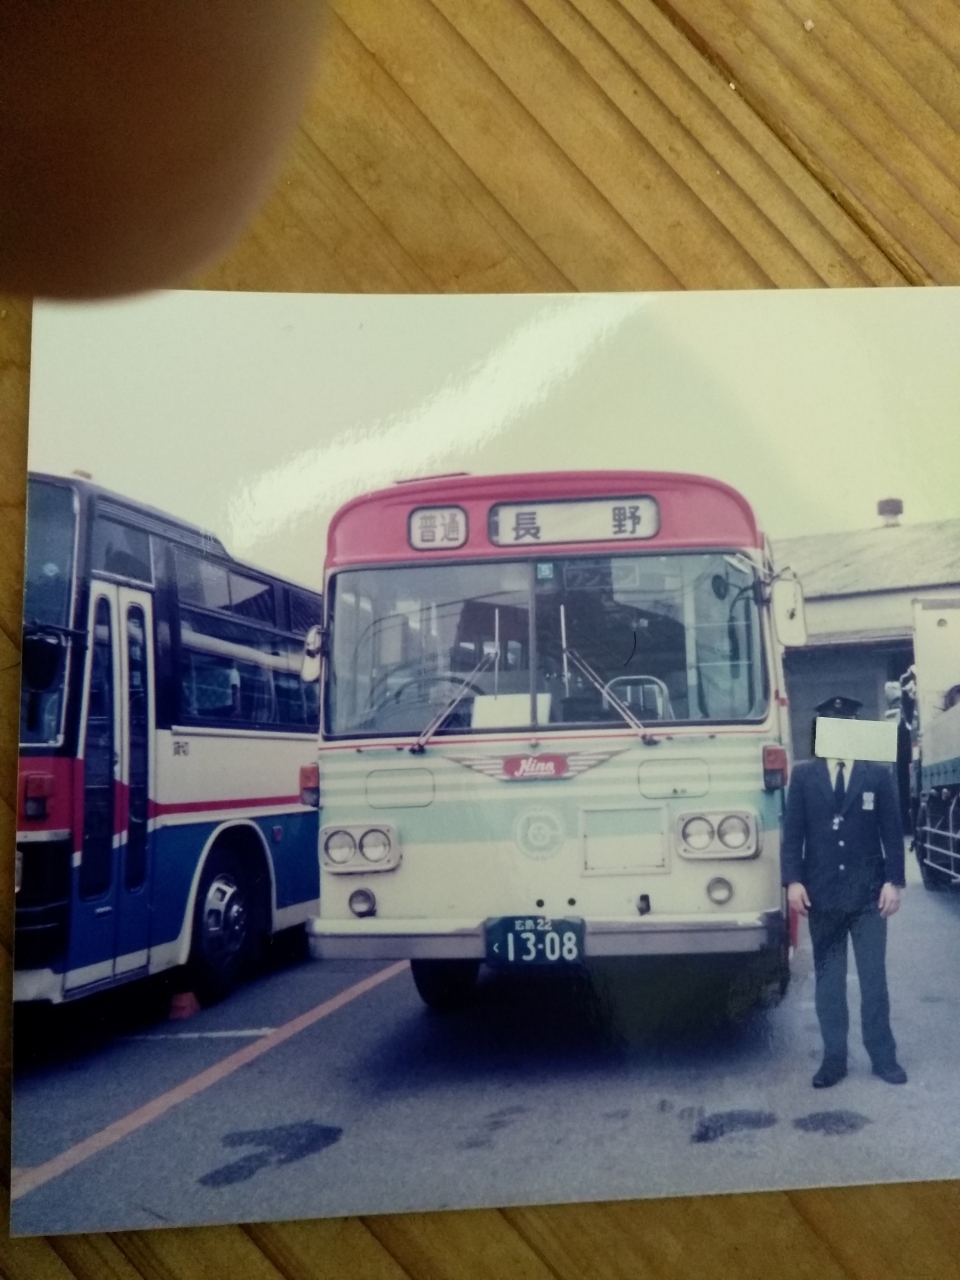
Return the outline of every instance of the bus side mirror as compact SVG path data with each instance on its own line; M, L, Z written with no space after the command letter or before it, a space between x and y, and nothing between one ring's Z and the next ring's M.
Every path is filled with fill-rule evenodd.
M800 582L794 578L778 578L772 583L771 601L775 630L780 643L786 647L799 647L805 645L807 641L803 591Z
M305 638L303 656L301 666L301 679L306 683L315 683L319 681L322 656L324 647L325 635L324 629L318 625L314 625L308 632Z
M885 715L885 719L901 719L903 698L902 697L903 691L899 681L887 681L884 685L884 692L887 709Z
M62 638L56 633L40 631L24 634L22 644L22 672L24 681L32 691L39 693L49 690L55 681L60 669L63 644Z

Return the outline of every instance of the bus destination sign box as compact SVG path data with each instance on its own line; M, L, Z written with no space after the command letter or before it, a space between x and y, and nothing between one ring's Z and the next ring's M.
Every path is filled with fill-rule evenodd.
M466 511L460 506L440 506L436 507L420 507L411 512L408 527L408 536L411 547L416 550L459 549L467 542L468 530Z
M659 508L655 499L648 495L618 498L580 501L556 501L522 504L500 504L491 509L489 520L489 535L492 543L499 546L549 545L597 542L640 542L658 534L660 523Z

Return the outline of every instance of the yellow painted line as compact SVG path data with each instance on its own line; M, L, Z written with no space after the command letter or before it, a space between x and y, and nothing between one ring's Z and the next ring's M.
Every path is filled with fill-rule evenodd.
M408 961L404 960L389 965L222 1060L157 1097L40 1165L14 1169L11 1178L11 1202L73 1168L159 1118L176 1106L200 1093L312 1025L392 978L408 967Z

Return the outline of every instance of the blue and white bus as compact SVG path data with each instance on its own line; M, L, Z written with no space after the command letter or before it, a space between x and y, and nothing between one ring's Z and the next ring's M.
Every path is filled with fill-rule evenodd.
M30 474L28 492L16 860L14 1000L58 1002L177 966L188 966L193 988L204 1001L220 998L250 969L263 939L315 916L318 906L318 794L313 743L319 725L316 688L300 680L299 667L304 634L322 617L320 596L234 560L213 535L80 479Z

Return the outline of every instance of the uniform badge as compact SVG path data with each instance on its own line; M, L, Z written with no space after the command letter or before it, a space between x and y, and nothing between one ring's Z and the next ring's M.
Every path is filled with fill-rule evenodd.
M864 810L874 810L875 805L874 800L874 793L866 791L863 794L863 804L862 806Z

